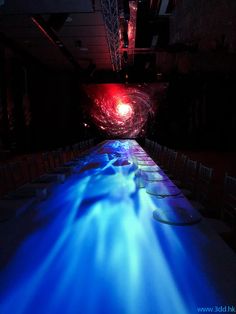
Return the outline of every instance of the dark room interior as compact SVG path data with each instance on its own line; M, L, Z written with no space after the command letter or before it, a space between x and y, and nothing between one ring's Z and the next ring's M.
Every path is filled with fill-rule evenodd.
M236 313L236 59L236 2L232 0L47 0L0 0L0 313L7 314L17 313L152 314L215 312Z

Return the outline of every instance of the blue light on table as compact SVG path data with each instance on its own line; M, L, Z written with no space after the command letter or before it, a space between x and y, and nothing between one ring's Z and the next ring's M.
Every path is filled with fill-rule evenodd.
M73 176L60 186L50 198L16 220L2 225L1 236L5 235L2 252L7 256L6 263L1 263L0 296L0 314L25 313L71 313L94 314L101 313L120 314L192 313L203 299L210 304L218 304L219 297L206 277L202 265L204 258L194 246L187 252L183 246L191 240L197 243L199 239L186 238L186 227L175 227L158 223L152 219L152 211L156 209L149 195L142 189L138 189L135 184L135 174L136 168L131 165L121 166L113 166L114 158L97 169L87 170ZM127 156L134 141L110 141L105 146ZM91 156L91 162L95 162L97 150ZM197 229L193 232L199 236Z

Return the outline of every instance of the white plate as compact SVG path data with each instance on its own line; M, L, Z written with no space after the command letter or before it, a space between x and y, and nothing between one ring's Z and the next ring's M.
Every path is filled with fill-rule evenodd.
M181 190L179 190L176 186L172 185L169 184L171 183L165 184L165 181L161 182L157 182L149 183L148 184L146 187L146 191L147 193L161 197L176 196L180 195L181 194Z
M153 218L158 221L164 223L174 225L191 225L200 222L201 218L201 216L195 211L182 207L170 207L168 208L162 209L162 208L154 210L153 213Z

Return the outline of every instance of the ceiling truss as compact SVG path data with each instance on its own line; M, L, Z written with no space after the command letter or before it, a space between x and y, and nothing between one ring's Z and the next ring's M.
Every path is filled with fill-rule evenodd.
M104 20L106 30L107 34L108 45L109 47L112 65L114 71L120 71L121 69L121 58L119 48L120 48L119 29L119 20L118 5L117 0L101 0L101 4Z

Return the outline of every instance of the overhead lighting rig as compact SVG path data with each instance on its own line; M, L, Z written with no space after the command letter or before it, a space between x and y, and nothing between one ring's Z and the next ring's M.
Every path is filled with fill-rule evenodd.
M127 0L101 0L101 4L102 8L105 25L107 33L107 37L113 68L113 70L118 71L122 68L127 66L127 63L133 63L133 59L135 45L136 25L137 4L136 0L131 1Z
M120 48L119 29L119 20L118 5L117 0L101 0L101 4L103 15L105 26L106 27L107 39L110 52L111 60L114 72L115 71L120 71L121 69L121 60L119 48Z

